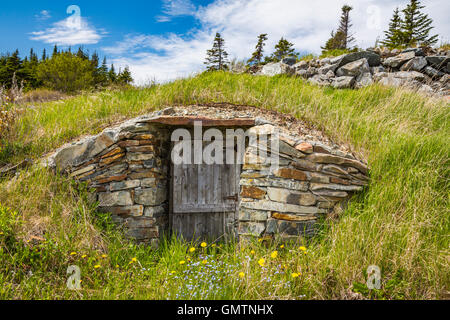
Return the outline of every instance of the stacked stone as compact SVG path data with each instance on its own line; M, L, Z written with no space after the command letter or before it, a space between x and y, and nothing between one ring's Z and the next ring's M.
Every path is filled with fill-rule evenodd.
M170 144L169 130L151 124L137 123L112 131L107 131L92 139L87 139L62 150L53 157L56 167L65 169L74 179L87 183L90 188L96 190L96 200L98 201L100 210L111 213L113 221L124 227L125 232L128 237L157 246L159 237L167 230L168 224L167 210L168 190L168 164L167 160Z
M295 59L285 59L280 62L266 64L255 71L255 67L251 71L258 75L268 75L285 74L301 76L314 84L325 86L331 86L339 89L348 88L361 88L376 82L389 86L404 86L428 93L437 93L443 96L450 96L450 51L437 51L430 48L426 49L418 48L409 48L402 51L396 49L392 50L385 48L376 48L367 51L355 52L331 58L315 59L308 61L301 61L297 63Z
M354 158L351 154L347 154L339 150L334 150L319 143L300 141L288 136L281 136L279 144L279 167L275 170L270 170L270 157L261 157L259 152L260 148L249 146L246 151L241 179L241 198L239 210L239 234L241 238L279 235L285 239L296 239L300 236L314 235L314 227L318 219L334 211L347 200L355 191L361 191L368 182L368 169L366 165ZM259 127L255 127L250 130L259 134L271 134L274 128L270 124Z

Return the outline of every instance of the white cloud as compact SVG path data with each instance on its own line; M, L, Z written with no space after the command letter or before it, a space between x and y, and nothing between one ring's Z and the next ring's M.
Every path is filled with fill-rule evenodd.
M189 0L163 0L163 11L164 15L160 15L156 17L158 22L167 22L172 20L172 17L183 16L189 16L195 14L196 8L194 4Z
M206 51L211 47L215 32L219 31L225 39L228 53L233 57L241 59L248 58L254 49L257 36L261 33L268 33L269 39L266 48L266 54L271 53L276 42L283 36L294 43L297 51L320 53L320 48L330 36L331 31L338 26L341 6L347 3L355 7L351 13L353 32L359 47L365 48L373 46L377 37L382 37L392 15L393 9L398 6L403 9L409 0L322 0L318 1L302 0L217 0L210 5L197 8L196 12L192 13L191 3L187 1L189 10L174 9L165 11L165 15L172 11L173 16L180 15L175 13L193 14L201 26L200 30L189 30L186 35L177 35L169 34L164 36L144 35L129 36L119 43L115 49L109 48L114 62L121 65L128 65L138 83L154 78L163 81L185 76L202 69ZM450 26L447 16L449 5L448 0L436 0L423 2L426 6L425 10L434 20L434 32L447 37ZM173 4L183 1L167 1Z
M89 24L86 19L80 16L71 16L63 20L56 22L50 27L42 31L31 32L30 40L42 41L46 43L61 45L68 45L97 44L106 32L96 29Z
M46 10L42 10L40 13L35 15L35 18L42 21L50 19L51 17L50 11Z

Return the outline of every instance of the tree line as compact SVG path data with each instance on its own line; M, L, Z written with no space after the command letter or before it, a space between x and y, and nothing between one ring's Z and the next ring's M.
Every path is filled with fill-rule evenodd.
M384 32L384 39L379 43L389 48L403 48L411 46L430 46L435 44L438 40L438 35L431 35L433 20L421 10L426 7L421 4L419 0L410 0L410 3L400 12L399 8L395 9L387 31ZM359 50L355 45L355 37L351 30L352 26L350 14L353 9L350 5L344 5L341 9L341 15L338 28L331 32L331 36L321 48L324 55L334 52L339 54ZM264 57L264 48L268 39L268 34L259 34L255 49L247 63L247 67L251 67L272 62L278 62L289 56L299 59L299 54L295 52L294 44L283 38L276 44L274 52L270 55ZM205 62L208 71L227 70L230 64L228 58L228 54L225 49L225 42L220 33L216 33L212 49L208 50Z
M8 53L0 55L0 86L8 89L12 87L14 80L26 90L44 87L63 92L70 93L80 90L94 88L99 88L111 85L124 85L131 84L133 81L129 68L127 67L117 73L113 64L108 66L106 56L101 64L99 62L99 55L95 52L91 55L80 46L76 52L72 52L71 48L64 50L59 50L55 44L52 54L48 55L45 48L39 58L32 48L29 54L22 59L19 54L19 49L12 53Z

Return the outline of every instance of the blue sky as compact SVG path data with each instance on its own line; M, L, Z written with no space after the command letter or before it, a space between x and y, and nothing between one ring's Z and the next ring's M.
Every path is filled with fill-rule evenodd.
M54 44L64 47L82 45L91 52L96 51L119 67L129 66L138 84L152 80L165 81L189 75L202 70L206 50L210 48L215 32L220 31L225 39L230 58L246 59L255 47L257 34L268 33L269 39L265 53L270 53L275 43L283 36L295 44L297 51L319 53L320 49L338 23L341 6L345 3L352 5L353 30L358 45L365 48L373 45L377 37L381 38L396 5L403 9L408 0L189 0L121 1L115 0L101 1L51 1L47 0L31 1L23 0L19 2L9 1L0 1L0 52L14 51L17 47L23 56L32 47L40 54L44 48L51 51ZM426 11L434 20L435 32L439 34L441 41L449 41L450 22L448 15L450 4L448 0L423 0ZM77 17L78 7L81 13Z

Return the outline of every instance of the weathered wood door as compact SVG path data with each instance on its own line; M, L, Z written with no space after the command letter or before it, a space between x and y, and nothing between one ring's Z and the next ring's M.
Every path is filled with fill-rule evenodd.
M172 165L171 206L170 214L171 230L179 236L187 240L199 239L211 241L229 239L236 236L236 228L239 189L240 166L236 164L215 164L211 165L203 164L197 165L193 164Z

